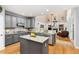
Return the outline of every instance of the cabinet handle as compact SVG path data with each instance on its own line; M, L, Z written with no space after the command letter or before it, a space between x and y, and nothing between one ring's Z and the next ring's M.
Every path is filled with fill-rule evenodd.
M46 42L45 44L45 48L47 46Z

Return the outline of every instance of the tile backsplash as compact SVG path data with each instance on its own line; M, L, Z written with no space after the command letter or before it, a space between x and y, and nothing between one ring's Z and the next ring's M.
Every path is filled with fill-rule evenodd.
M27 29L15 28L17 29L7 29L5 30L5 34L13 34L18 32L16 31L26 31L27 33Z

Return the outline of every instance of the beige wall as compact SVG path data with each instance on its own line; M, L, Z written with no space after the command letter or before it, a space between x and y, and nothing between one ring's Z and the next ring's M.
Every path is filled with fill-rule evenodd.
M45 23L47 20L47 16L45 15L41 15L43 16L37 16L36 19L37 20L40 22Z
M41 15L43 16L38 16L34 19L36 20L35 23L35 28L37 32L40 32L40 26L41 24L45 26L44 30L45 29L47 28L47 23L46 25L47 20L47 16L45 15Z
M49 14L53 14L52 19L52 21L55 16L56 18L56 20L61 21L67 21L66 20L66 11L61 11L63 12L59 11L53 11L55 12L50 12L48 15L48 19L51 19L51 15ZM64 17L64 19L62 20L61 16L62 17Z
M51 24L51 15L49 14L55 14L52 16L52 20L53 20L55 15L58 22L57 27L56 25L57 29L59 24L64 24L66 28L67 24L66 23L66 11L63 12L52 12L47 15L44 15L38 16L34 19L36 19L35 26L36 30L37 29L38 32L40 28L40 24L41 24L45 25L44 29L47 30L48 29L48 25ZM65 17L64 18L62 21L61 17ZM48 21L49 18L50 21Z

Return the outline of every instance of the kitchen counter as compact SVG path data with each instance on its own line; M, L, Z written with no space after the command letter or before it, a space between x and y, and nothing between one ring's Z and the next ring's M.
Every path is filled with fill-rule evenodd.
M23 54L48 54L48 38L50 37L39 36L37 35L36 37L32 37L29 35L22 35L24 36L20 36L20 53Z
M43 43L47 40L48 40L49 37L40 36L32 37L29 35L24 35L19 37L27 40L31 40L36 42Z
M5 34L5 36L16 35L18 34L16 33L12 34Z
M49 37L48 43L49 42L48 44L53 45L55 45L56 41L56 33L53 31L48 31L50 32L41 33L37 33L37 35L47 37Z
M18 32L10 33L5 33L5 35L21 35L30 34L28 32L22 31L16 31Z

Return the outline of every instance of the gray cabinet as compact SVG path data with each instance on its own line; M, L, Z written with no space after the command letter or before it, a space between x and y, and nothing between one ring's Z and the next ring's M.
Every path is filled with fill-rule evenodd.
M9 15L5 15L5 27L8 28L13 28L18 27L16 25L17 21L17 17Z
M48 54L48 41L47 39L44 43L40 43L29 40L24 39L20 39L20 48L21 54Z
M17 27L16 23L17 25L17 17L13 16L12 17L11 22L12 20L12 26L10 26L16 28Z
M30 18L26 18L25 23L25 27L28 28L34 28L35 26L35 18L31 18L30 20Z
M24 27L25 25L25 19L27 18L23 17L17 17L17 23L18 27Z
M25 22L25 28L29 28L30 26L30 19L26 19Z
M5 15L5 28L16 28L18 23L23 25L24 27L26 17L19 15L14 14L16 13L8 12L6 10Z
M20 26L24 26L26 28L34 28L35 26L35 18L33 17L25 17L20 15L16 15L16 14L9 12L4 13L6 14L5 17L5 27L8 28L16 28L19 23Z
M18 39L19 36L17 35L13 35L13 42L15 43L19 41L19 37Z
M18 37L20 37L16 34L11 34L13 35L6 35L5 38L5 46L15 43L19 41Z
M22 17L17 17L17 23L25 23L25 21L23 20L26 20Z
M10 15L5 15L5 26L6 28L10 28L12 26L11 17Z
M30 21L30 26L34 28L35 26L35 18L32 18Z
M13 40L13 37L11 35L7 35L6 37L5 35L5 46L12 44Z
M17 23L21 23L21 18L19 17L17 17Z

